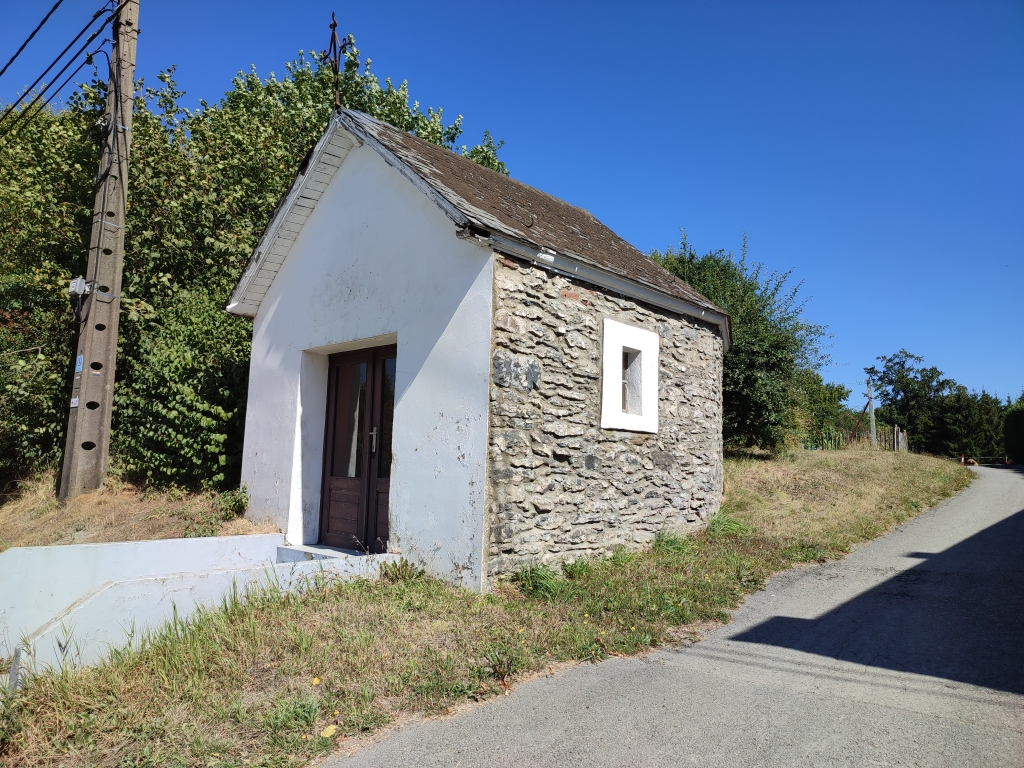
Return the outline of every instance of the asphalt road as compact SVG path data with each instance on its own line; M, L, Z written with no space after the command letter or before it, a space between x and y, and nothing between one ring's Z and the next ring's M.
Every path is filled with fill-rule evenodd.
M729 623L695 646L578 667L519 686L512 694L453 717L402 726L350 757L336 757L326 763L333 768L364 766L951 766L1024 767L1024 471L979 468L980 479L966 491L838 562L793 570L773 578L766 591L750 596Z

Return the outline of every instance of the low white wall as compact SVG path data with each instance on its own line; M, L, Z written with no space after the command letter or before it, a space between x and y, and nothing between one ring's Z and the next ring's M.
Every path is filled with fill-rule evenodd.
M0 553L0 656L10 657L20 639L33 633L76 601L108 582L123 579L196 571L224 570L269 565L276 562L277 547L284 542L281 534L257 535L39 547L15 547Z
M381 563L399 559L391 554L365 557L355 556L277 565L138 578L108 583L80 599L27 638L18 651L12 682L27 671L96 664L105 658L112 648L121 648L171 621L175 614L184 619L201 607L218 606L235 588L242 597L248 588L259 588L274 584L285 591L300 588L319 574L332 578L346 579L377 576Z
M262 303L254 323L242 477L251 498L247 516L273 522L285 531L289 544L312 544L318 539L328 355L339 350L398 342L397 375L390 506L390 551L397 552L451 582L476 589L482 587L484 502L492 292L491 251L456 237L453 223L429 200L366 146L352 149L307 221Z

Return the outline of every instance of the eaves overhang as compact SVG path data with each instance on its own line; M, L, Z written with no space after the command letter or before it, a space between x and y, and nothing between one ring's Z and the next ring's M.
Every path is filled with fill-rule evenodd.
M272 284L306 221L312 213L324 192L349 153L361 141L357 135L337 130L338 124L333 118L328 129L304 160L291 187L279 203L258 243L248 264L227 302L225 310L231 314L255 318L263 298Z
M731 344L731 324L729 315L724 312L717 312L671 295L635 279L623 277L592 263L577 254L560 253L528 243L499 235L463 230L459 235L465 238L473 239L497 252L528 261L540 268L589 283L622 295L677 314L688 316L719 327L723 340L723 352L727 352Z
M225 308L231 314L254 317L305 223L350 151L356 146L365 144L436 205L455 226L457 236L471 240L482 246L527 260L543 268L576 278L672 312L692 317L719 326L726 351L731 341L730 316L715 307L685 300L633 276L619 274L579 254L556 251L534 242L519 231L510 231L499 219L467 201L447 187L437 188L436 183L425 178L429 173L421 172L378 139L369 128L380 123L365 115L343 110L333 114L326 132L304 160L288 193L282 198Z

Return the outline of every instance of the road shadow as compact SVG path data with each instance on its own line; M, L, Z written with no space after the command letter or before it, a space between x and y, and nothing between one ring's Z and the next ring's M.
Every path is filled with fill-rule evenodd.
M1011 516L940 553L907 553L912 557L924 558L924 562L863 593L817 619L775 617L737 635L732 640L789 648L853 663L921 674L1024 695L1024 509ZM1009 471L1024 471L1022 466Z

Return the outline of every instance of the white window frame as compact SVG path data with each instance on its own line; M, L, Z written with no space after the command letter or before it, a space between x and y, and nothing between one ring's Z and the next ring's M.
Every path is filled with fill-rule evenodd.
M602 429L617 429L641 432L657 433L659 404L658 389L660 339L658 333L605 318L603 322L603 335L602 404L601 425ZM627 413L623 407L623 350L634 350L640 352L640 375L641 414Z

